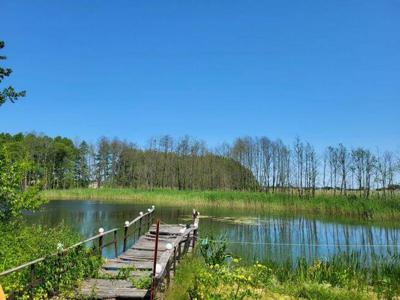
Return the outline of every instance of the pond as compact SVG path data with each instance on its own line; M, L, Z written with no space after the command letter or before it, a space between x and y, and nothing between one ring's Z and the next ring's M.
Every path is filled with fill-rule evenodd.
M219 208L202 208L199 230L201 237L212 236L217 238L222 236L229 242L229 250L233 255L237 255L248 261L271 259L277 261L293 260L299 257L303 257L307 259L324 258L340 252L358 252L367 258L377 255L382 256L400 254L400 228L395 228L366 224L351 224L296 215L290 216L279 216L264 212L248 210L244 211L235 209ZM40 211L26 215L27 223L53 226L64 224L70 226L86 238L95 235L101 226L106 230L117 227L122 227L125 221L134 219L142 211L146 211L150 205L138 204L126 202L84 200L53 200L44 206ZM155 217L166 223L189 223L191 219L191 208L186 208L169 206L165 207L157 206ZM112 248L108 248L104 250L106 256L111 257L113 252Z

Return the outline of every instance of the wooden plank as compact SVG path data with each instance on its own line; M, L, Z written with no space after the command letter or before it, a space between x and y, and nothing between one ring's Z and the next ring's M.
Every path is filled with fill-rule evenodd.
M123 259L142 258L153 259L154 255L154 251L152 249L151 251L145 250L129 249L129 250L125 252L118 257L119 259ZM159 256L162 254L160 253L157 255Z
M89 279L84 281L80 287L78 292L80 296L91 298L100 299L122 298L131 299L141 299L145 298L148 294L148 289L138 289L133 286L132 283L127 280L117 280L95 279Z
M103 266L103 269L109 270L112 269L117 270L123 268L132 267L139 270L151 270L152 268L152 261L145 261L141 262L135 261L112 260L108 260Z
M183 233L180 233L181 229L185 227L183 227L178 225L168 225L162 224L164 225L160 226L160 232L159 230L160 235L179 235ZM153 224L149 231L151 234L155 234L156 228Z
M151 276L151 271L149 270L135 270L129 272L129 276L134 277L142 277ZM110 278L111 279L116 278L119 274L119 270L115 270L109 269L111 270L101 269L99 272L101 276L109 276Z

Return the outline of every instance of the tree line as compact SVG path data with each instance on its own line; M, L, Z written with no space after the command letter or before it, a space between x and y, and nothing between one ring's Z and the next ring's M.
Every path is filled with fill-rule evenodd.
M221 189L288 192L300 195L314 195L316 190L329 190L333 193L345 194L352 190L357 190L361 195L368 197L372 189L380 189L384 194L393 192L398 187L397 182L400 170L398 157L392 151L374 152L362 147L350 149L341 144L327 147L323 153L318 153L312 145L297 138L292 144L286 144L279 140L273 141L266 137L243 137L235 139L231 144L225 143L213 149L206 146L205 142L187 136L177 139L167 135L150 139L145 147L117 139L100 138L96 145L83 141L77 143L68 138L31 134L19 134L13 135L2 133L0 137L0 144L5 146L15 160L28 160L33 166L26 175L23 183L27 185L40 181L45 189L54 189L78 187L100 187L105 186L118 187L195 189Z
M227 144L222 146L222 152L224 156L233 158L251 171L256 178L261 188L265 190L297 192L300 196L307 195L313 196L317 189L330 191L334 194L338 193L345 194L352 190L357 191L363 196L368 197L372 189L380 191L385 195L388 193L393 194L394 190L400 189L398 182L400 173L400 163L399 156L390 151L372 151L363 147L350 149L342 144L335 146L328 146L322 153L318 153L310 143L302 141L297 137L292 145L284 144L281 140L273 141L265 137L243 137L235 140L232 145Z
M256 187L257 183L255 178L250 171L231 158L216 155L207 149L204 143L189 137L176 140L169 136L151 139L146 147L141 148L134 144L116 139L100 138L97 144L91 144L85 141L75 143L70 139L63 137L49 137L44 135L28 134L21 134L12 135L2 133L0 137L0 145L6 148L11 157L15 160L25 160L32 164L24 179L25 186L40 182L44 189L64 189L76 187L100 187L104 186L115 187L156 188L197 189L203 190L210 189L221 189L246 190L249 186ZM239 180L246 177L246 181Z

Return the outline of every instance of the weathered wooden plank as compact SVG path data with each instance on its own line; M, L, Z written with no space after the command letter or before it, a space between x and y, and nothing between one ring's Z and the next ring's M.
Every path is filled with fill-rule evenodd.
M153 260L154 254L154 250L149 251L147 250L141 250L133 249L129 249L129 250L125 252L118 257L120 259L129 259L138 258L149 259ZM162 253L158 253L158 256L162 255L160 254Z
M155 243L154 241L141 240L136 243L135 244L131 249L136 250L150 251L154 251ZM166 245L169 243L173 245L174 245L175 240L167 242L165 241L159 241L158 248L159 251L163 251L167 250Z
M141 262L135 261L127 261L121 260L115 259L117 260L109 260L103 265L103 269L109 270L112 269L118 269L130 267L141 270L151 270L153 265L151 261L145 261Z
M135 270L129 272L129 276L134 277L140 278L141 277L151 276L151 271L149 270ZM111 269L107 270L105 269L101 269L99 272L101 276L108 276L111 278L109 279L116 278L119 274L119 270L115 270Z
M160 226L159 233L161 235L176 235L183 234L180 232L183 227L178 225L168 225L164 224ZM150 228L149 232L154 235L156 231L156 227L154 225Z
M99 299L121 298L130 299L141 299L145 298L148 294L148 289L138 289L133 286L132 283L127 280L117 280L95 279L89 279L84 281L78 291L79 295L85 297Z

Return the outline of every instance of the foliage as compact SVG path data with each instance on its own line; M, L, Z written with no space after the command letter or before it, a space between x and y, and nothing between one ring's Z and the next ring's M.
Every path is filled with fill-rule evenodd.
M89 276L96 276L98 270L102 262L100 257L91 250L79 247L74 250L63 253L62 250L68 246L73 244L80 240L80 236L62 226L54 228L48 228L39 226L11 225L0 224L0 230L2 234L0 241L0 272L4 271L40 257L56 253L60 254L53 256L49 256L46 260L35 265L34 273L34 278L38 284L34 289L26 290L31 278L29 267L17 272L12 273L6 276L0 277L0 283L4 288L6 293L13 291L18 299L24 299L28 297L28 292L33 292L34 299L43 298L53 295L57 293L68 293L75 284L80 280Z
M131 272L135 271L135 267L134 266L131 266L127 267L123 267L119 269L117 275L116 274L116 279L127 279L131 277Z
M6 102L8 100L12 102L15 102L18 98L23 97L25 96L26 92L24 91L17 92L12 86L8 86L10 87L5 88L2 90L0 90L0 106ZM12 69L8 68L4 68L0 66L0 84L4 79L4 78L8 77L12 74ZM4 48L5 45L4 41L0 41L0 50ZM0 55L0 61L6 59L6 56L4 56Z
M367 149L361 148L349 149L340 143L337 147L330 146L319 156L311 145L296 139L294 146L286 145L281 141L272 141L265 137L257 138L248 137L236 139L231 145L225 144L217 149L208 149L203 142L186 136L177 140L168 135L151 139L148 145L143 147L117 139L100 138L97 144L89 144L83 141L77 146L69 138L59 137L52 138L47 136L31 134L0 134L0 142L12 147L14 157L27 156L33 162L35 169L28 176L35 180L43 181L45 189L51 189L87 187L125 187L150 189L161 188L184 190L229 190L254 191L277 194L278 193L309 199L319 194L344 198L348 195L354 195L362 199L368 198L374 194L385 200L396 196L395 186L400 169L398 157L393 152L374 153ZM365 217L370 217L367 210Z
M39 185L37 184L23 187L23 180L25 179L25 175L31 168L30 164L25 160L17 161L12 160L9 153L6 148L0 146L0 221L7 220L20 214L24 210L32 210L36 209L42 205L44 201L39 196Z
M232 257L230 255L226 253L227 244L226 240L220 238L217 240L214 239L213 236L211 236L201 240L201 241L199 250L206 264L211 265L221 264L225 262L227 258L228 258Z
M391 299L400 295L400 256L394 256L387 258L376 257L370 262L363 261L358 253L343 253L324 260L315 260L310 262L300 259L294 264L290 262L282 263L267 262L263 263L256 262L249 265L242 264L238 257L228 263L218 264L207 264L204 260L197 256L185 259L179 267L171 289L167 292L167 299L296 299L300 298L305 299Z
M151 285L152 281L152 278L150 273L141 275L137 273L135 275L136 268L133 266L129 266L127 267L123 267L119 269L117 274L115 276L114 274L102 273L98 274L97 278L106 279L110 279L127 280L131 282L132 286L139 289L149 289Z
M160 145L155 148L143 149L131 144L115 139L111 141L106 138L101 138L97 146L90 145L84 141L75 146L71 139L60 137L51 138L51 137L32 134L0 134L0 144L6 145L10 150L15 158L28 157L32 162L34 169L26 175L32 180L42 180L45 189L51 189L88 187L90 183L99 187L119 187L174 188L182 190L191 188L198 189L249 189L258 186L254 177L250 171L232 159L212 154L198 142L183 140L175 148L171 148L163 139L159 141ZM245 183L239 179L243 177L247 178Z
M136 288L141 289L148 289L150 288L152 283L152 279L151 276L142 276L136 279L135 278L131 278L132 285Z

